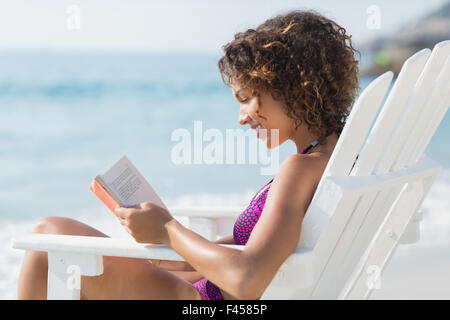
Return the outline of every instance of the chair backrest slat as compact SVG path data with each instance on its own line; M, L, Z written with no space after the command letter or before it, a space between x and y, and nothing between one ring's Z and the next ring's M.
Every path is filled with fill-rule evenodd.
M361 94L355 103L348 118L337 143L322 177L333 176L347 176L352 168L354 161L364 144L366 137L378 111L382 101L385 96L393 77L393 73L389 71L378 77L369 84Z
M395 248L398 238L393 245L387 245L384 237L379 235L380 231L393 228L401 235L413 214L421 204L437 174L436 170L427 172L423 177L410 179L404 182L387 183L383 189L370 188L356 196L350 193L339 194L340 190L333 190L333 184L327 179L342 176L356 177L378 176L382 179L388 179L390 172L408 172L405 168L417 164L414 169L420 170L422 163L418 161L442 119L448 106L448 85L450 78L450 41L445 41L436 45L432 52L428 49L421 50L406 61L376 120L372 129L368 132L392 78L392 73L386 73L377 78L367 87L356 101L330 159L303 221L299 247L306 248L314 248L314 282L305 296L311 298L329 298L368 297L368 291L361 289L362 266L368 267L367 263L376 261L383 267ZM409 205L398 206L401 202ZM346 287L346 294L342 293Z
M382 109L359 156L350 175L371 175L378 162L383 158L387 156L386 147L390 141L402 114L407 106L410 97L411 97L414 86L418 79L431 52L431 49L423 49L406 60L402 67L400 72Z
M323 183L326 177L331 176L347 176L351 169L354 161L364 142L365 137L370 127L389 86L392 79L393 73L389 71L380 76L370 83L361 94L355 103L345 125L338 141L326 167L317 188L310 205L303 219L302 228L298 247L309 248L313 248L322 234L328 220L333 213L314 209L318 207L314 204L316 196L323 192L327 192L323 188Z
M450 41L444 41L434 47L428 60L427 61L421 74L415 85L407 106L404 110L396 129L391 138L390 143L385 146L386 150L385 156L378 163L374 173L381 174L391 170L397 170L406 164L403 156L401 156L401 151L406 144L416 142L417 137L411 137L411 132L415 125L420 122L419 115L433 86L434 82L443 66L445 61L449 54L450 48Z
M433 93L428 103L426 110L429 110L430 117L425 128L423 130L419 140L415 145L415 147L410 157L407 161L409 165L419 160L429 143L442 120L450 104L449 102L450 98L450 56L449 56L436 82ZM435 110L433 110L433 106L435 106Z
M403 185L397 185L389 189L370 193L363 196L349 219L346 219L346 225L333 251L330 255L321 281L327 283L333 276L334 292L327 288L315 290L316 294L327 289L329 294L333 293L336 298L339 293L339 288L342 288L350 275L359 258L365 251L387 213L402 189ZM371 175L378 161L387 156L383 148L389 141L406 107L415 84L421 73L430 53L430 49L424 49L409 58L403 65L398 77L391 90L361 151L350 176L358 176Z
M403 126L404 128L408 124L410 128L406 138L391 170L397 170L409 164L408 161L413 151L414 147L421 139L424 130L428 125L434 111L440 106L429 103L435 100L434 96L440 97L442 88L438 83L442 78L446 78L444 73L443 77L438 77L444 68L445 63L450 54L450 41L444 41L436 44L420 78L419 78L414 91L414 98L410 107L412 122L406 122ZM406 121L407 117L403 119Z

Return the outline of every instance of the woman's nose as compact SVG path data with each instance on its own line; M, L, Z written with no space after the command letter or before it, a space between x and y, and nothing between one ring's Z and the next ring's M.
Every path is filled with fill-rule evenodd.
M240 125L244 125L248 122L249 118L248 114L244 113L240 113L239 116L239 123Z

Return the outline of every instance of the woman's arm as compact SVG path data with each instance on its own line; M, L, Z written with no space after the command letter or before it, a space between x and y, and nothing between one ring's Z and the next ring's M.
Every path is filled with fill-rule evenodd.
M235 244L233 235L229 235L224 237L223 237L215 241L215 243L220 244L230 244L234 245Z
M267 195L263 211L250 236L243 250L227 247L208 240L196 233L186 228L170 215L168 210L150 202L144 202L133 208L125 208L117 207L114 211L120 222L137 241L143 243L156 243L164 244L170 247L186 260L195 270L218 286L225 295L237 299L256 299L260 298L282 264L295 249L298 244L303 217L310 203L327 163L325 159L313 157L293 155L284 160L280 167Z
M247 264L243 255L244 251L226 247L219 245L218 241L213 242L206 239L185 227L175 219L173 219L165 224L165 228L167 233L167 237L163 243L173 249L187 261L192 267L195 270L204 277L209 279L223 291L238 299L246 299L241 293L242 289L241 287ZM225 241L230 242L230 238L226 237Z
M154 265L165 269L169 271L192 272L196 272L196 270L186 261L175 261L169 260L153 259L149 259L150 262ZM228 235L217 240L213 242L215 243L220 244L234 244L234 240L233 235ZM199 278L200 280L202 276L197 272Z
M153 264L163 268L167 270L175 275L184 279L192 283L193 283L202 279L204 276L197 271L186 261L178 261L162 260L150 259ZM234 240L233 235L229 235L221 238L215 241L215 243L220 244L234 244Z
M308 157L299 157L295 154L283 161L268 193L263 211L248 240L244 250L228 248L209 241L197 234L185 228L173 218L165 224L166 233L163 242L174 250L188 261L192 267L227 293L238 299L259 299L272 280L281 265L296 248L299 240L303 217L311 201L327 161L321 161Z

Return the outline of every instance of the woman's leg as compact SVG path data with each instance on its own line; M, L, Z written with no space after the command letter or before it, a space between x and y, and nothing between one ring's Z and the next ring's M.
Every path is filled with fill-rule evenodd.
M102 275L93 277L81 276L81 299L201 299L200 295L194 286L188 281L179 277L168 271L152 265L148 260L142 259L111 257L103 257L104 271ZM47 299L47 281L48 265L46 252L26 251L19 279L18 292L18 299ZM108 236L83 223L72 219L60 217L48 217L40 220L34 229L34 233L77 235L106 237Z

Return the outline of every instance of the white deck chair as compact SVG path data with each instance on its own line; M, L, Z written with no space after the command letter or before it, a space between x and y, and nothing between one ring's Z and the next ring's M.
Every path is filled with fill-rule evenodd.
M450 61L450 40L437 44L432 50L426 49L419 51L406 61L380 112L379 110L394 73L388 71L372 81L360 95L354 105L304 218L297 250L285 261L264 293L261 299L367 299L379 283L369 281L382 274L383 269L399 243L412 243L419 240L420 206L442 167L423 153L442 119L449 105ZM80 299L80 275L91 276L101 275L103 268L103 256L184 260L180 255L165 246L149 247L120 239L58 235L31 234L13 239L12 246L18 249L42 251L48 251L48 299ZM172 214L189 217L191 229L214 241L218 234L230 234L239 210L188 209L173 209ZM244 250L245 246L223 245ZM378 111L378 117L369 132Z

